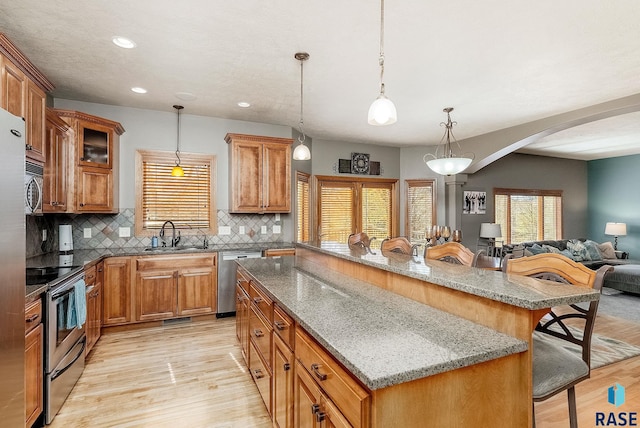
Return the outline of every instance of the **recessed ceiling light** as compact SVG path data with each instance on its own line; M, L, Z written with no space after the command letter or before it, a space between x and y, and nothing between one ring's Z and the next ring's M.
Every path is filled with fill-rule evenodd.
M177 98L184 101L193 101L197 99L197 98L194 94L187 92L179 92L175 94L176 98Z
M143 88L139 87L132 87L131 90L132 91L136 93L143 94L147 93L147 90Z
M242 102L238 102L237 105L242 108L247 108L251 106L252 105L248 102L240 101Z
M112 42L116 45L122 48L131 49L135 47L136 47L136 43L129 39L124 37L119 36L115 36L112 38Z

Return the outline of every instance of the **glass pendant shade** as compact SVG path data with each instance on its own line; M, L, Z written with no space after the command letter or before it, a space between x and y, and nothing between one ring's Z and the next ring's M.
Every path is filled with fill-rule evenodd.
M296 146L293 152L293 159L296 160L310 160L311 158L311 154L309 148L301 142L298 146Z
M456 155L453 150L454 146L451 140L460 150L460 146L455 139L453 135L452 129L456 122L451 121L450 112L454 110L451 106L442 110L447 114L447 121L440 124L445 126L446 130L444 135L434 154L428 153L423 157L424 161L431 170L440 175L454 175L462 172L472 163L474 156L471 152L460 155Z
M182 167L178 165L174 166L171 173L171 176L176 177L184 177L185 174L184 171Z
M465 170L471 163L473 159L467 158L445 157L443 158L434 159L426 161L427 165L430 169L438 174L443 175L453 175L458 174Z
M395 106L391 100L381 93L375 101L371 105L368 112L368 123L372 125L383 126L392 124L397 121L397 112Z

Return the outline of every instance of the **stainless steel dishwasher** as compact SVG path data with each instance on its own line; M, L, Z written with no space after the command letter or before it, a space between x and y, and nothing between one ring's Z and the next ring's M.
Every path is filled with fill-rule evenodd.
M259 258L263 256L261 251L240 250L236 251L224 251L219 253L217 292L217 312L216 316L219 318L235 315L235 295L236 277L237 265L234 260L245 258Z

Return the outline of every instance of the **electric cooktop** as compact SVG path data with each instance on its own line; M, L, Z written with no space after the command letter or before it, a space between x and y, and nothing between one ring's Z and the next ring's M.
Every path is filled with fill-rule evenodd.
M53 266L51 267L34 267L26 268L26 285L33 285L44 284L55 280L67 274L80 266Z

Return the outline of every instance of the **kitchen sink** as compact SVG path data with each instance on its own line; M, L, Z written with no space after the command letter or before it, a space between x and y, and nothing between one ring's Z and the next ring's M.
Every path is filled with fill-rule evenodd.
M206 248L203 246L179 246L177 247L165 247L149 248L145 248L145 251L152 252L168 252L187 251L191 251L202 250Z

